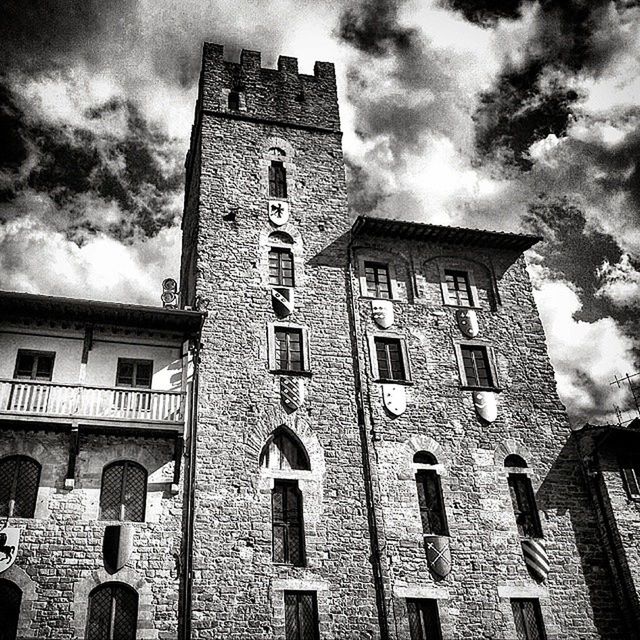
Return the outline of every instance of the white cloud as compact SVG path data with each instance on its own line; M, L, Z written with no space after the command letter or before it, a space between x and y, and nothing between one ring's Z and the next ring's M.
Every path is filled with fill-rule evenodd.
M618 262L612 264L606 259L597 271L597 276L599 280L599 287L595 295L609 300L618 307L637 307L640 303L640 273L632 264L628 254L623 254Z

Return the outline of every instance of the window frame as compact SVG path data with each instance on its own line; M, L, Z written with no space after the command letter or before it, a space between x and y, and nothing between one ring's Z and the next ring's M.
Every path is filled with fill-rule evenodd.
M319 629L319 622L317 596L317 592L308 590L285 590L283 594L284 616L285 636L285 640L319 640L320 636ZM302 596L306 596L311 598L313 621L313 626L311 636L303 637L300 625L300 604ZM287 618L289 609L287 603L287 597L295 597L295 615L297 620L295 632L295 636L291 636L288 632Z
M500 391L500 387L495 358L495 351L493 346L483 342L474 341L464 342L454 342L454 347L460 380L460 385L463 390ZM483 349L486 357L486 368L491 380L490 386L485 386L470 384L467 378L464 364L463 349Z
M307 327L302 325L283 322L268 323L267 330L268 354L268 368L271 373L286 375L311 375L310 360L310 347L309 332ZM300 332L301 338L301 370L295 370L281 369L277 360L277 351L276 332L281 330Z
M132 358L121 358L119 357L117 361L115 386L119 388L137 390L150 390L153 388L154 364L153 359ZM137 367L141 364L150 365L151 370L149 380L149 385L147 386L136 385L135 382L137 375ZM134 367L132 377L132 383L131 385L119 383L120 373L120 367L124 364L132 364Z
M537 640L547 640L547 636L543 618L539 599L535 598L511 598L510 601L513 619L517 635L517 640L536 640L534 636L530 636L528 623L526 623L523 607L520 608L520 615L522 616L525 636L521 635L519 626L516 617L516 603L519 605L532 604L535 618Z
M297 479L274 478L271 496L272 554L272 560L273 564L290 566L303 567L307 566L305 529L304 522L304 498ZM287 516L289 509L283 505L283 516L282 520L276 520L273 503L276 490L280 488L284 490L284 497L291 488L296 496L298 504L297 521L290 521ZM284 531L283 540L283 559L276 559L275 549L276 531L278 527ZM297 530L298 538L298 562L291 561L292 547L290 540L290 530Z
M442 640L442 627L439 609L438 600L434 598L407 598L406 601L408 626L411 640ZM432 616L437 627L434 634L432 629L426 630L423 624L425 615ZM412 615L417 616L417 622L419 626L418 630L412 622ZM429 630L429 635L426 634ZM415 607L414 611L411 610ZM432 609L429 611L425 610Z
M102 472L100 486L100 491L98 505L98 521L129 522L146 522L147 503L148 493L148 481L149 475L147 469L135 460L126 460L116 460L109 463L104 466ZM141 518L134 520L127 518L126 504L123 499L126 489L127 468L132 467L141 469L144 473L144 492L142 498L142 505ZM103 513L102 499L105 488L104 478L108 470L117 466L124 466L120 488L118 507L119 505L119 517L115 519L111 518L104 518Z
M531 479L523 468L511 467L504 467L510 470L507 475L507 483L514 517L520 538L531 539L541 539L544 537L536 498ZM515 485L519 483L524 484L524 492L526 496L527 509L523 511L518 500L519 494ZM530 525L525 525L519 522L519 516L526 516L530 513ZM528 526L532 527L530 533L525 529Z
M640 501L640 457L635 459L630 456L624 456L619 459L619 465L626 492L629 499L635 501Z
M55 364L55 360L56 352L50 351L45 351L29 349L18 349L16 356L13 379L16 380L31 380L35 382L50 382L52 381ZM18 376L18 368L20 357L26 355L35 357L30 377ZM51 371L48 378L37 378L37 367L38 358L43 357L51 357Z
M36 460L30 456L18 454L5 456L0 459L0 465L9 464L12 460L17 460L17 465L11 479L11 486L9 490L6 517L11 518L16 518L35 519L35 515L37 507L40 484L42 473L42 465ZM20 483L20 475L21 463L26 460L35 467L37 473L34 495L28 496L30 509L26 512L31 515L26 515L23 513L16 515L15 510L17 492L19 485L24 487L24 481Z
M361 251L357 253L357 271L360 290L360 297L364 299L383 300L399 300L399 294L395 261L389 255L382 252L377 254L371 251ZM390 298L381 298L373 295L369 290L366 278L366 263L374 263L386 265L388 274Z
M423 463L419 463L421 468L417 468L414 476L415 482L417 499L423 534L426 536L449 536L449 531L446 510L442 488L441 476L434 467L436 465L427 465ZM435 532L433 524L428 517L428 527L425 526L425 519L422 512L429 513L435 509L423 508L420 502L420 484L424 485L427 478L432 480L434 484L434 488L439 504L439 516L441 520L442 529Z
M367 297L384 300L393 300L393 290L390 265L389 261L372 260L367 259L363 260L364 284L366 289ZM378 281L378 270L382 270L383 268L386 273L386 277L387 281L386 286L388 296L380 295L380 284ZM367 275L367 269L372 268L374 269L375 291L370 290Z
M109 591L110 612L107 636L112 637L118 629L114 629L116 617L115 612L117 602L115 594L116 590L131 597L135 598L135 605L133 619L133 632L130 636L132 640L136 639L138 632L138 626L140 611L140 595L135 588L121 581L108 581L100 584L90 591L87 601L87 616L85 632L85 640L105 640L99 628L97 634L91 634L92 612L92 600L95 596L103 591ZM117 637L122 637L119 633Z
M270 199L281 200L288 200L287 167L284 157L281 159L276 159L270 158L268 165L268 196ZM281 171L281 181L278 180L278 172Z
M440 286L443 303L443 305L459 309L481 309L473 270L467 261L455 259L446 259L442 260L438 260L438 267L440 278ZM449 294L446 278L446 271L453 271L465 274L467 281L470 298L470 305L461 305L456 300L452 300Z
M383 334L379 333L368 335L369 352L373 382L392 384L412 384L411 365L405 337L400 335L387 333ZM399 350L404 377L403 379L395 379L381 378L379 369L377 351L377 341L394 342L398 342L400 348Z
M279 244L269 243L268 248L267 260L268 262L268 278L270 287L284 287L292 289L296 287L295 266L295 259L293 249L289 246L283 246ZM282 275L282 260L280 256L284 254L289 255L291 266L291 284L286 284L282 282L275 283L271 281L271 256L272 252L277 253L279 257L278 260L278 278L280 279Z

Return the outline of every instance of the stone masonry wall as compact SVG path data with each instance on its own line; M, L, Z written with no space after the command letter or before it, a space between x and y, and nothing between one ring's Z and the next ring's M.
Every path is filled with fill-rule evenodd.
M82 435L77 462L75 488L65 489L69 442L69 433L2 429L0 435L0 458L15 454L28 455L43 465L34 519L10 518L7 526L20 528L21 535L16 562L0 576L14 582L22 589L23 596L18 637L22 639L36 638L75 639L84 638L89 592L99 584L108 581L123 582L135 588L139 596L138 628L137 639L176 639L178 620L178 581L177 564L180 552L182 495L170 493L173 471L173 443L170 439L90 435ZM106 573L103 563L102 542L106 522L98 520L100 486L103 468L108 463L123 459L137 461L148 471L147 501L145 522L135 523L133 553L126 566L112 576Z

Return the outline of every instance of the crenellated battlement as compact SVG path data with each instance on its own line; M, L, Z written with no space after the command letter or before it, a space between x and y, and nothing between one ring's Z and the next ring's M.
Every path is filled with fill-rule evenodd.
M275 121L282 124L315 127L338 131L340 126L334 64L326 62L315 62L314 75L299 74L297 57L279 56L277 69L262 68L260 51L242 50L239 63L224 60L222 44L205 43L203 50L203 62L200 82L199 109L233 116Z

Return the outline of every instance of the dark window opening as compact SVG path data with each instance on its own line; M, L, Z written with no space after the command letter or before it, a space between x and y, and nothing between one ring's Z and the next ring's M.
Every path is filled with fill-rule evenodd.
M403 361L402 347L399 339L385 338L375 338L375 344L379 379L384 380L407 380L405 365Z
M442 640L437 601L429 599L407 599L407 606L411 640Z
M519 534L523 537L536 538L542 538L542 531L534 493L530 480L524 473L511 473L508 477L508 482L515 516Z
M140 522L144 521L145 513L147 485L147 471L140 465L131 461L119 461L106 466L103 472L100 499L100 520L136 521Z
M89 607L87 625L86 640L135 640L137 627L138 603L138 595L135 590L128 586L120 583L106 583L94 589L89 596Z
M269 196L276 198L287 198L286 170L282 161L271 161L269 169Z
M488 355L486 347L480 346L461 346L461 352L465 377L467 386L476 387L492 387L493 383Z
M627 457L621 460L620 464L625 482L626 487L629 497L635 500L640 498L640 460Z
M19 350L17 357L14 378L47 381L51 381L55 355L53 352L41 352L25 350Z
M140 388L151 388L153 369L153 362L149 360L139 360L118 358L117 371L116 386L122 386Z
M240 110L240 93L234 90L229 92L228 97L228 109L234 111Z
M283 371L303 371L302 340L302 332L300 329L276 328L274 332L275 340L275 363L276 369Z
M414 463L434 465L437 464L437 460L433 454L429 452L425 451L419 451L414 454L413 461Z
M448 532L441 487L440 479L437 473L431 470L419 470L416 475L416 481L419 505L422 524L424 534L439 535L448 535Z
M303 446L294 435L284 428L280 428L270 438L263 449L261 459L261 466L271 469L288 470L306 470L310 469L309 459Z
M512 599L511 604L514 617L518 640L546 640L546 635L543 623L539 602L534 599Z
M467 272L450 270L445 270L445 278L449 303L461 306L473 306L473 302L471 293L471 289Z
M302 497L297 481L282 481L276 480L272 494L272 528L273 558L274 562L290 564L296 566L305 566L303 514L302 509Z
M286 640L319 640L318 618L316 592L294 591L285 591L284 597L285 603L285 632Z
M525 460L520 456L516 454L511 454L506 457L504 462L504 466L508 468L527 468L527 464Z
M293 287L294 283L293 255L291 249L272 247L269 252L269 281L271 285Z
M36 504L41 472L41 466L34 460L25 456L10 456L0 461L0 516L11 517L33 518Z
M373 262L364 262L367 291L367 295L373 296L378 298L391 299L391 286L388 265L383 263Z
M0 578L0 619L1 623L0 632L0 640L17 640L17 635L20 609L22 598L22 592L20 588L12 582L8 580Z

